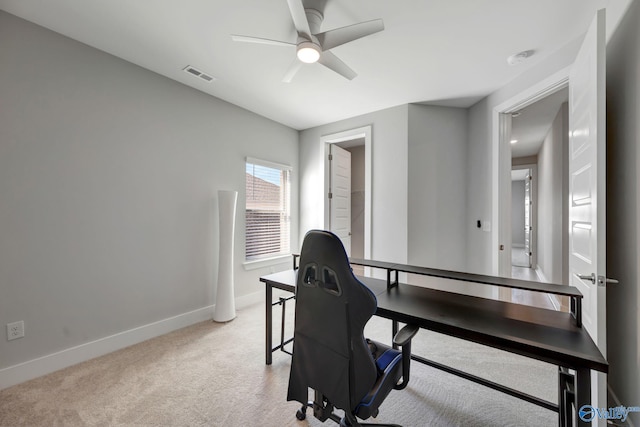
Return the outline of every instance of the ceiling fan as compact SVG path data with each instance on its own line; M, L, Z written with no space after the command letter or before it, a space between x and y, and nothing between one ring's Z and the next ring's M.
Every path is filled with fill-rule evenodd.
M320 32L320 27L324 17L322 13L315 9L305 9L302 0L287 0L293 22L298 34L296 43L239 35L232 35L232 40L236 41L281 46L289 46L296 47L297 57L291 65L283 78L283 82L290 82L301 67L303 63L312 63L317 62L346 78L351 80L357 76L355 72L334 54L330 50L330 49L383 30L384 26L382 19L371 20L323 32Z

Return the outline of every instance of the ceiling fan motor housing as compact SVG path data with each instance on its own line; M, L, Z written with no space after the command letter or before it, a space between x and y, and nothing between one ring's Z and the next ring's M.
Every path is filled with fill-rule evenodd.
M305 13L307 18L308 25L311 32L310 36L316 34L320 32L320 27L323 21L323 14L319 11L315 9L305 9Z

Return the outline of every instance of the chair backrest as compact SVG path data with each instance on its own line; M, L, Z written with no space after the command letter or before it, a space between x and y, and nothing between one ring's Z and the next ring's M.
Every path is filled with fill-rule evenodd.
M377 305L375 295L354 276L342 243L337 236L328 231L312 230L306 234L301 252L296 289L294 346L288 399L307 403L307 386L320 392L335 406L350 412L371 389L377 378L377 369L363 334L365 325L375 312Z

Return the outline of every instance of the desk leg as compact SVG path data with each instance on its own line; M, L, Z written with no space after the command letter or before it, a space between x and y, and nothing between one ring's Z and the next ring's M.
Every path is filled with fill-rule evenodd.
M587 368L576 369L576 400L575 405L577 426L582 427L586 427L591 426L591 422L587 422L580 419L579 414L580 408L584 405L591 405L591 371Z
M559 367L558 386L558 401L559 423L559 427L572 427L575 411L575 377L566 367Z
M272 286L267 283L265 287L266 291L265 305L266 313L266 335L265 339L266 343L266 358L265 360L267 365L272 364Z
M571 311L571 315L574 317L575 321L577 327L582 327L582 298L573 297L572 296L570 300L571 304L570 303L571 307L570 306Z

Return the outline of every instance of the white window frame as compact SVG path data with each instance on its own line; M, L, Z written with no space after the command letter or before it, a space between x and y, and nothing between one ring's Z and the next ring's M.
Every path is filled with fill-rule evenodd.
M287 172L289 184L286 197L284 211L288 213L288 224L289 230L285 237L289 239L287 243L288 247L288 251L275 254L267 255L254 259L247 259L247 240L248 236L247 229L248 225L246 220L247 216L247 194L245 194L245 237L244 266L246 270L250 270L285 262L289 260L291 256L291 198L292 176L292 167L288 165L250 157L246 157L245 162L245 171L248 164L256 165L280 170L282 172Z

